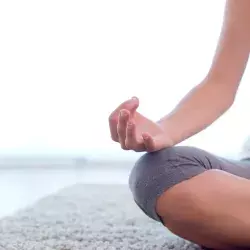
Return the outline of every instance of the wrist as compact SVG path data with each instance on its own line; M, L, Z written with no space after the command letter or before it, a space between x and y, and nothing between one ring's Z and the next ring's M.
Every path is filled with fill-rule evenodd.
M163 133L164 140L166 141L166 146L169 147L175 146L178 142L175 140L174 135L170 128L169 124L167 125L165 120L162 119L156 122L160 127Z

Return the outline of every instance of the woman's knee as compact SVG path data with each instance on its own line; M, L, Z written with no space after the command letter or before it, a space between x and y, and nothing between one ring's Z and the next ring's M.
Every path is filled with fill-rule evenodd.
M129 185L135 200L139 207L150 217L156 220L160 220L159 213L155 209L157 200L165 191L182 182L205 171L204 167L198 159L197 161L197 155L199 155L199 149L191 147L178 146L164 149L153 153L148 153L142 156L136 163L129 177Z

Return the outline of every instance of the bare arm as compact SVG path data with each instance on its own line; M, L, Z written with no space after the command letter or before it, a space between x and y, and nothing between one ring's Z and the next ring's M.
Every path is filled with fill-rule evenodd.
M224 20L218 45L211 67L207 75L203 81L189 92L181 101L172 112L160 120L159 122L171 137L174 145L184 140L201 131L211 124L230 108L234 101L236 93L245 69L248 60L250 43L250 0L227 0L225 8Z

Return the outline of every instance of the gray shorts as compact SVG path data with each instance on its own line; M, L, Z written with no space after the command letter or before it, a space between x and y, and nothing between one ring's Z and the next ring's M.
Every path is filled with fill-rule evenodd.
M214 155L203 150L194 147L178 146L167 148L156 152L144 154L136 163L130 174L129 181L129 185L134 197L136 203L146 215L155 220L162 222L160 217L157 214L155 208L157 198L168 189L181 182L189 179L210 169L219 169L244 178L250 179L250 161L246 160L238 161L225 159Z

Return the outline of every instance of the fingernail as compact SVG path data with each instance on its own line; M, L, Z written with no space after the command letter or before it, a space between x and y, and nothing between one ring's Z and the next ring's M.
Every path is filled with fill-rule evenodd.
M122 117L126 117L127 113L123 111L120 111L121 118Z
M134 96L130 99L135 100L139 99L135 96Z

